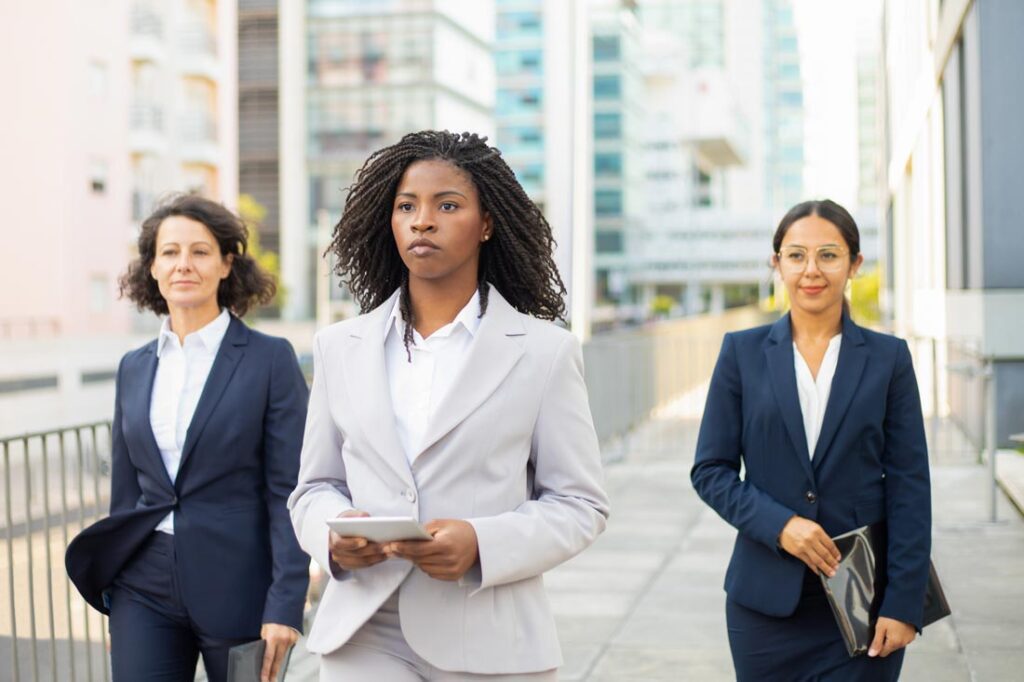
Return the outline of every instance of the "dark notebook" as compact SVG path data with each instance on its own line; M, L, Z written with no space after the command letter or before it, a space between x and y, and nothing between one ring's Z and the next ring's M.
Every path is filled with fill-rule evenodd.
M837 623L850 656L857 656L866 652L874 636L874 628L886 583L886 527L884 522L860 528L832 538L842 556L835 578L819 574ZM930 564L929 576L925 597L922 628L950 614L950 608L942 589L934 565Z
M251 642L230 648L228 654L228 673L227 678L228 682L259 682L262 669L266 643L262 638ZM277 680L281 682L285 679L285 675L291 653L290 647L282 661Z

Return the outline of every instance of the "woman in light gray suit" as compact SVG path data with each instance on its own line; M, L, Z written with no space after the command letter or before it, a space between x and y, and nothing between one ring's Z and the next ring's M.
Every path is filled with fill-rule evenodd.
M340 274L367 313L322 330L314 341L315 368L298 484L288 503L300 544L331 576L308 639L309 650L321 654L321 680L553 680L562 661L557 634L540 575L585 549L605 527L608 511L597 442L584 385L580 345L570 333L548 322L564 314L564 288L552 258L553 239L549 225L497 151L476 135L426 131L405 136L398 144L375 152L358 173L330 245ZM432 540L379 543L329 532L327 519L350 516L411 516L423 522Z

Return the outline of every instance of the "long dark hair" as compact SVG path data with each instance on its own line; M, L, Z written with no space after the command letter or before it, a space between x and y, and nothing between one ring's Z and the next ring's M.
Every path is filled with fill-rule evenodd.
M364 311L380 306L397 288L401 288L401 315L406 324L407 342L411 339L413 318L408 289L408 271L397 250L391 228L394 197L403 174L413 162L425 160L444 160L468 174L478 192L482 211L490 215L492 222L492 237L481 246L478 279L482 314L486 313L488 284L493 284L516 310L548 321L564 317L566 290L551 254L555 245L550 224L524 191L498 150L486 144L487 138L475 134L428 130L405 135L398 143L373 152L357 173L353 185L349 188L341 218L336 224L328 251L336 256L335 270Z
M846 209L837 203L828 199L805 201L794 206L785 215L780 222L773 237L773 247L774 253L778 254L783 240L790 227L798 220L811 215L817 216L829 221L837 227L846 243L852 263L860 253L860 239L859 230L853 217Z
M276 292L276 285L272 276L265 272L247 252L248 231L243 221L221 204L194 194L175 194L165 198L142 223L137 243L138 257L130 263L127 270L119 279L120 295L134 302L139 310L150 310L159 315L168 314L167 304L150 272L155 256L155 247L160 226L165 219L172 216L183 216L203 224L216 238L222 256L232 255L233 259L229 276L220 282L217 293L218 305L241 317L255 304L265 305L272 300Z

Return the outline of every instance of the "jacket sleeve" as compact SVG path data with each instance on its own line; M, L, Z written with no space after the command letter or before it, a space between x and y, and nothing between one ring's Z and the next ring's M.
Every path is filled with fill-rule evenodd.
M329 574L339 579L344 572L330 560L328 545L329 531L325 521L353 508L342 452L343 438L331 415L329 392L327 386L327 372L321 347L321 335L314 338L314 375L305 427L297 485L288 501L292 524L300 546Z
M557 350L544 388L531 442L530 463L533 469L533 497L512 511L493 516L468 519L477 533L480 576L479 590L536 576L562 563L589 546L604 529L609 512L609 503L603 488L603 475L599 446L591 415L583 374L582 351L576 338L567 334Z
M711 380L699 432L694 464L691 470L691 481L700 498L741 533L779 552L778 538L787 521L797 514L748 481L740 479L739 472L741 467L743 418L742 409L742 387L733 335L726 334Z
M111 425L111 476L110 515L133 510L142 495L135 468L131 461L125 441L122 421L121 396L123 381L124 357L118 367L116 379L114 413Z
M263 426L265 497L270 527L270 544L272 560L272 580L264 605L263 622L288 625L301 631L303 612L309 576L309 559L300 549L291 525L286 502L296 484L308 396L306 384L291 346L287 341L281 340L275 344L270 373L269 395Z
M917 383L908 346L900 339L897 359L888 392L884 426L885 444L883 453L886 511L888 530L888 552L887 563L888 583L878 615L909 623L920 631L925 593L929 572L931 541L931 515L930 482L926 439Z

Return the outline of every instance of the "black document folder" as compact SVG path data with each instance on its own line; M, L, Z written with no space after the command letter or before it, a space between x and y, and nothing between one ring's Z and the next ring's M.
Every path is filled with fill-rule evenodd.
M230 648L228 654L228 682L259 682L262 668L266 644L265 640L260 639ZM285 655L278 676L278 682L283 682L291 653L291 648Z
M819 574L850 657L865 654L874 636L874 627L886 585L886 528L883 522L851 531L833 538L842 558L834 578ZM927 626L951 613L933 564L931 564L925 597L923 626Z

